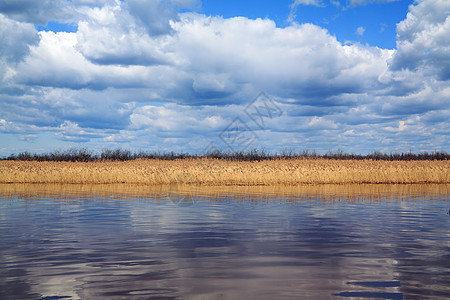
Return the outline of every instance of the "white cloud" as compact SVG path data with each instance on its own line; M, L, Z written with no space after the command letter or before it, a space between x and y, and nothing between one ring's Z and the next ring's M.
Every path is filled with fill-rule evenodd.
M238 112L237 108L229 107L222 109L220 113L225 115L219 115L216 109L209 107L193 107L182 105L169 104L161 107L148 105L135 109L130 117L130 129L136 130L140 129L153 130L158 132L162 131L167 132L169 131L176 134L192 132L193 131L214 131L223 130L232 120Z
M290 6L290 10L287 21L290 23L291 23L295 22L297 10L299 6L304 5L316 6L318 7L323 6L322 0L294 0L291 4Z
M23 135L19 136L19 140L31 143L34 143L38 137L36 134L30 134L26 135Z
M327 119L323 117L313 117L309 123L308 124L309 128L314 129L322 129L320 130L329 129L337 129L338 127L338 125L333 122L335 121Z
M39 38L37 32L32 24L18 22L10 19L1 14L0 15L0 93L7 93L14 92L9 85L10 84L10 80L16 73L15 68L17 63L21 61L29 52L29 47L39 42Z
M96 7L85 11L89 19L78 22L77 43L76 47L84 57L95 63L102 64L141 65L164 64L170 62L170 54L164 53L164 46L167 42L167 37L161 37L151 38L148 34L146 30L138 26L134 18L123 8L124 4L117 3L112 6Z
M219 83L208 85L219 91L233 92L235 90L241 90L247 85L253 86L252 95L263 89L270 93L283 97L295 98L299 101L315 101L319 98L326 99L331 95L356 92L364 86L376 84L380 72L387 68L385 61L391 54L391 52L373 48L372 49L357 45L351 46L343 46L324 29L310 24L296 25L282 29L277 28L271 20L251 20L244 18L223 19L219 18L208 18L198 15L187 15L178 23L174 24L174 28L178 34L177 48L182 60L186 62L185 67L191 74L204 74L213 70L211 80Z
M29 46L37 43L39 39L38 38L37 32L32 24L19 22L9 19L0 13L0 58L10 61L17 62L21 60L24 56L28 54Z
M122 8L118 6L113 8L93 9L100 17L110 21L114 25L97 26L92 29L88 23L80 22L78 33L66 33L40 32L41 39L39 45L32 47L30 55L18 66L16 78L18 82L35 85L77 89L83 88L102 89L109 87L149 87L158 92L159 97L185 103L212 104L229 101L240 95L248 99L261 90L283 97L295 98L302 102L312 102L345 93L354 93L364 88L370 88L377 85L379 76L386 68L386 58L392 55L390 51L363 47L358 45L344 46L322 29L311 24L297 25L281 29L269 20L251 20L244 18L223 19L219 17L211 18L195 14L184 14L180 21L172 23L174 35L152 39L145 33L119 31L127 26L115 26L114 19L121 24Z
M273 149L281 149L288 143L300 149L326 150L340 146L345 150L358 152L371 151L382 145L388 151L396 151L405 145L409 148L415 143L428 149L448 149L448 118L450 110L449 63L450 23L448 2L439 0L422 1L412 6L406 19L398 25L398 50L389 50L355 44L343 44L321 27L310 24L295 24L281 29L270 19L261 19L209 17L194 13L177 14L178 7L197 5L197 1L102 1L79 0L61 4L76 7L78 31L73 33L36 32L33 25L11 19L41 22L63 12L48 12L35 20L24 13L14 12L10 2L8 14L0 16L0 69L4 77L0 90L0 133L16 135L18 140L34 142L38 146L41 132L53 133L57 139L70 142L85 142L94 145L126 145L130 147L180 151L201 150L211 142L220 144L219 134L237 115L259 134L257 145ZM276 98L284 113L282 117L267 121L266 131L258 129L242 111L261 90ZM41 10L50 2L38 5ZM362 26L356 32L364 33ZM321 4L315 1L305 4ZM27 2L27 8L35 5Z
M151 36L170 33L171 29L170 22L172 20L178 20L178 11L182 8L188 8L192 9L199 8L201 5L199 0L150 0L152 1L144 0L128 0L127 3L129 7L130 14L134 16L147 30Z
M68 121L64 121L57 129L55 136L59 139L66 141L75 142L89 142L93 138L100 138L105 136L105 133L102 131L91 129L85 129L81 128L78 124Z
M38 0L40 1L32 0L0 0L0 12L16 20L24 22L28 22L40 25L46 25L48 21L54 20L55 21L70 21L74 19L76 12L73 7L71 1L63 0Z
M87 84L92 75L91 68L85 58L74 50L74 45L76 45L76 35L73 33L54 33L50 32L40 32L40 41L39 45L31 47L30 54L19 66L17 70L17 80L20 82L33 85L71 87L75 88Z
M429 1L420 1L415 5L411 7L406 19L398 24L397 29L397 46L398 50L395 55L391 65L393 70L399 70L406 69L424 72L431 76L435 76L440 80L450 80L450 2L445 0L431 0Z
M349 6L357 6L364 5L372 3L387 3L399 1L401 0L350 0L349 2Z
M355 32L356 32L357 35L362 36L364 34L365 30L365 28L361 26L357 28Z
M301 5L306 5L321 6L322 4L323 3L319 0L294 0L292 4L291 3L291 7L293 7Z
M379 3L379 4L399 1L401 0L348 0L344 1L340 0L331 0L327 1L319 0L293 0L290 6L290 12L287 21L291 23L296 21L298 7L303 6L309 6L324 7L328 6L328 3L336 7L341 7L345 9L352 7L361 6L373 3Z
M38 45L30 47L30 55L23 60L18 66L15 78L20 83L37 86L78 89L85 88L94 89L104 89L110 87L144 87L151 84L149 79L158 72L158 69L149 69L139 66L119 65L103 66L97 65L88 60L77 48L78 44L77 34L62 32L54 33L50 31L46 32L42 31L39 34L41 39ZM159 78L158 74L152 78Z

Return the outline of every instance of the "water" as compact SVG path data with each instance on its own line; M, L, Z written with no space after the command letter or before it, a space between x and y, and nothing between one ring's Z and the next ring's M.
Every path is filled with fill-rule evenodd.
M450 227L448 186L341 186L290 188L223 188L83 186L2 185L0 189L0 299L283 299L346 299L350 297L389 299L433 299L450 297Z

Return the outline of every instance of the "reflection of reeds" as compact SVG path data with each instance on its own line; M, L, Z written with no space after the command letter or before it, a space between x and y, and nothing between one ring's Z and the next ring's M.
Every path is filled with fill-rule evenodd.
M0 161L0 183L65 183L100 184L121 183L154 185L167 184L235 185L278 185L323 184L376 183L393 183L398 184L409 183L450 183L450 163L446 161L388 161L354 160L300 159L288 159L246 162L211 159L183 159L170 161L138 159L130 161L57 162L15 161Z
M338 201L353 202L375 202L388 199L397 200L409 200L419 199L442 200L447 198L442 196L449 194L450 184L410 184L406 185L390 184L356 184L344 185L340 184L281 186L204 186L182 185L154 185L106 184L77 185L71 184L0 184L0 197L17 197L27 199L54 198L60 201L69 203L81 199L102 199L106 200L119 199L130 201L173 201L172 197L178 197L191 198L195 201L227 201L227 200L263 203L265 201L275 201L292 202L316 200L326 203L334 203Z

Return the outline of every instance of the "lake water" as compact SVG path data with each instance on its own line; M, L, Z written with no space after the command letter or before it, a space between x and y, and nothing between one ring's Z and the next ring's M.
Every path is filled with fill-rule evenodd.
M411 299L433 299L450 297L450 216L449 185L363 186L256 187L160 187L122 186L0 185L0 299L284 299L346 299L350 298Z

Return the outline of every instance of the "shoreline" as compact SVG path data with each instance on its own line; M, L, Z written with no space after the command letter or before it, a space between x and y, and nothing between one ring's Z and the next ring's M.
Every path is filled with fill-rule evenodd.
M262 186L285 185L290 186L310 184L450 184L450 161L390 161L356 160L302 159L289 159L254 161L234 161L206 158L197 159L179 159L175 160L139 159L128 161L61 162L40 161L0 161L0 183L41 183L64 184L115 184L120 183L150 185L170 185L177 184L223 186Z

